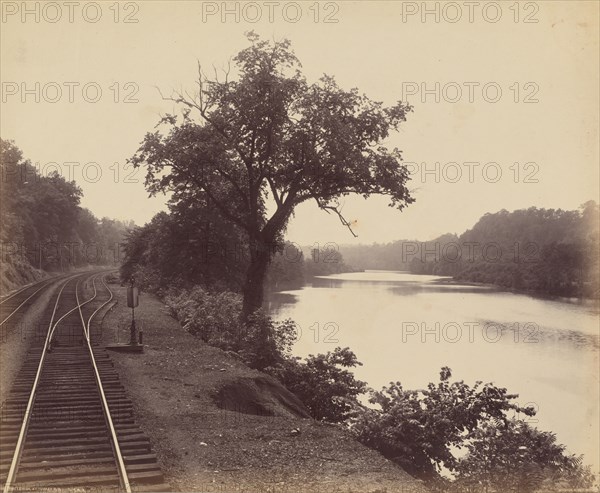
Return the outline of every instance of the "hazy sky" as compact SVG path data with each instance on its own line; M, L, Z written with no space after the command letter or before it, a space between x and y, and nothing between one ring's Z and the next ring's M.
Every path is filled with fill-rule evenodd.
M374 99L390 104L401 98L414 104L414 114L386 144L401 148L414 173L410 186L417 201L401 213L388 207L386 198L345 198L343 213L357 224L355 241L339 222L310 203L299 207L287 230L289 239L305 244L317 242L360 243L383 242L403 238L430 239L446 232L463 233L484 213L532 206L571 209L599 195L598 110L598 2L461 2L280 2L226 3L229 13L222 12L223 2L124 2L26 3L31 12L23 15L22 2L2 2L2 98L1 137L14 140L28 158L48 173L56 162L67 177L70 169L85 195L82 204L95 214L144 223L165 206L165 197L148 199L143 184L143 172L124 168L146 133L152 130L160 115L174 110L173 104L162 100L156 86L168 94L172 88L194 89L197 59L206 67L221 67L247 43L243 33L251 28L264 37L289 38L309 81L330 73L346 89L357 87Z

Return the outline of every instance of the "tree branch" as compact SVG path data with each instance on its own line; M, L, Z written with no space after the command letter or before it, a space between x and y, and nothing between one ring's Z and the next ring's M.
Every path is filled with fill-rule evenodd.
M267 177L267 180L269 184L274 198L279 208L282 204L282 202L281 198L278 193L274 183L271 177Z
M343 217L337 206L328 205L322 202L315 196L315 200L320 208L325 211L329 214L332 210L338 217L343 225L346 226L353 236L356 238L359 236L353 232L351 224Z

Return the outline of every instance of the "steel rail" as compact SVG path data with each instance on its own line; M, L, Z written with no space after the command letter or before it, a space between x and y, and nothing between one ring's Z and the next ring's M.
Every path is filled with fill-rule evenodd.
M50 329L53 323L61 296L67 284L77 277L77 274L67 279L62 286L59 292L54 306L48 331L38 366L32 389L30 393L22 424L18 437L15 449L3 491L5 493L10 493L20 459L26 435L29 425L32 410L35 400L36 391L38 386L49 341Z
M93 318L102 308L112 301L114 297L113 293L110 289L106 283L105 277L102 277L102 282L107 290L110 294L110 298L94 311L90 316L87 323L87 333L89 336L90 325Z
M28 297L0 323L0 327L1 326L10 319L13 315L19 311L22 306L40 291L46 287L48 283L46 283L39 288L32 294ZM26 289L28 289L33 286L28 286L28 287L21 290L11 295L11 297L4 300L1 302L3 303L21 292Z
M44 286L51 283L53 281L59 280L69 276L69 274L61 274L56 276L52 276L29 284L22 287L16 291L6 295L0 297L0 306L22 292L35 286L42 283L47 283ZM81 274L81 272L78 273Z
M91 360L95 375L98 388L101 398L104 414L111 436L111 442L112 446L118 466L119 478L122 486L127 493L132 492L123 457L114 425L112 419L109 406L107 401L99 372L97 367L90 340L90 325L93 318L97 313L113 299L113 293L108 287L103 278L102 282L110 294L110 298L94 311L88 320L87 325L84 319L81 309L79 309L80 316L84 329L84 333L87 343ZM97 295L95 282L96 278L92 280L94 288L94 299ZM76 299L79 304L78 293L76 289Z
M22 287L14 292L10 294L0 297L0 305L11 299L15 296L28 289L36 285L44 282L48 282L54 278L46 278L26 285Z
M54 333L59 323L65 318L76 310L83 306L92 301L96 298L96 290L94 290L94 296L80 305L78 299L77 295L77 291L80 281L79 279L76 285L76 297L78 305L68 311L59 318L53 326L50 331L49 339L49 343L51 344ZM101 274L97 274L92 277L92 281L94 284L94 279ZM84 327L84 333L85 331L85 325Z

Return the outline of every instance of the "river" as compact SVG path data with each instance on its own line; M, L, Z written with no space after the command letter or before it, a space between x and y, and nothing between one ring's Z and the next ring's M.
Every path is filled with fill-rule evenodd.
M537 409L537 416L527 419L539 429L556 432L559 443L565 444L570 453L585 454L585 462L600 471L600 453L599 310L595 303L546 299L503 291L489 287L454 284L446 278L388 271L367 271L314 278L301 289L272 293L267 304L275 319L293 318L301 332L293 350L297 356L327 352L338 346L351 348L364 365L355 369L355 375L377 390L391 381L401 381L405 389L418 389L438 380L441 366L451 367L454 378L472 385L477 380L493 383L519 395L517 401L521 406L531 405Z

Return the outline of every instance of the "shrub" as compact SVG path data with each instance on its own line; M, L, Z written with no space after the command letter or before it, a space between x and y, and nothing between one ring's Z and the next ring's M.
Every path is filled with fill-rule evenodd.
M242 300L240 295L228 291L212 293L199 286L197 286L190 290L182 290L177 293L171 292L165 297L165 301L175 315L181 322L184 329L197 336L205 342L223 349L236 351L239 349L241 332L239 318L241 312Z
M315 419L337 422L342 422L352 416L359 406L357 396L365 391L366 383L356 380L348 369L360 365L352 351L339 348L324 355L310 356L303 362L290 356L291 348L297 337L297 326L291 319L275 321L261 310L254 313L246 324L241 321L242 297L238 294L226 291L212 292L198 286L192 289L169 293L165 298L166 303L187 331L199 337L208 344L238 353L249 366L266 371L277 378L303 401Z
M287 357L278 366L265 369L270 373L279 378L286 387L301 399L315 419L336 423L341 423L353 418L361 408L357 397L366 391L366 383L355 379L354 374L347 369L362 365L357 360L356 355L348 348L342 349L338 347L332 352L315 356L311 355L302 363L298 357Z
M249 321L243 327L243 336L240 340L239 354L255 368L263 370L268 367L279 364L284 358L284 356L291 352L291 348L297 337L297 330L296 325L290 318L282 321L275 321L261 310L258 310L251 316Z
M282 359L284 354L288 354L297 335L295 323L289 319L282 321L274 321L261 310L257 311L246 324L241 321L242 303L241 295L227 291L211 292L199 286L189 290L182 290L176 293L172 292L165 297L165 301L186 330L199 337L205 342L214 346L239 353L248 365L254 368L262 369L275 364Z
M519 407L510 401L517 395L508 395L506 389L478 382L472 388L462 381L450 383L451 370L445 366L440 373L440 381L437 386L431 382L425 390L415 391L405 390L399 382L393 383L379 391L372 391L369 401L380 408L366 409L352 428L359 441L379 451L385 456L399 464L408 472L425 479L436 479L441 465L453 471L457 464L452 452L452 447L461 447L482 422L492 419L506 420L505 413L512 410L533 416L533 409Z
M467 446L468 453L458 461L455 491L471 491L474 486L483 487L489 491L516 491L524 493L531 493L535 491L563 491L567 489L591 488L595 478L588 467L583 466L583 456L566 455L564 446L557 443L554 433L537 430L522 420L513 419L505 423L495 422L485 423L474 432L472 439Z
M135 280L135 285L144 291L154 293L161 294L162 282L157 271L150 266L136 265L131 272ZM123 282L129 286L130 278L123 278Z

